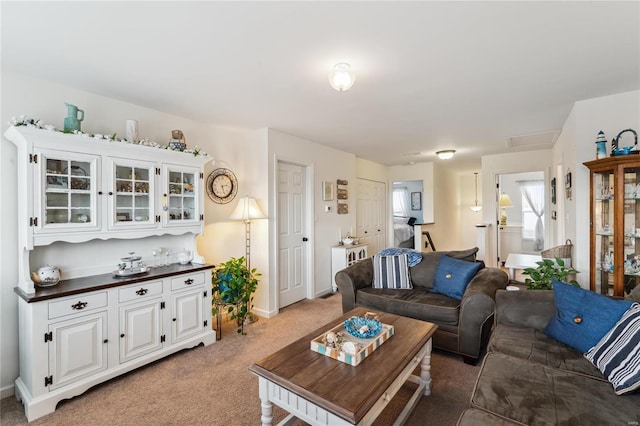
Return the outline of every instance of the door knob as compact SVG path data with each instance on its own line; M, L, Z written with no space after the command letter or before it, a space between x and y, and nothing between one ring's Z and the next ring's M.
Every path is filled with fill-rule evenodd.
M307 242L308 240L308 238L307 237L303 237L302 240L303 242Z

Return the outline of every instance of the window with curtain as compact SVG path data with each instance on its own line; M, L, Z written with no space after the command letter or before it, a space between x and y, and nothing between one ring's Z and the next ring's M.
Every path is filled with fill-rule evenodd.
M409 217L409 194L407 188L403 187L404 188L393 188L393 215L398 216Z
M530 239L534 240L534 250L542 250L544 246L544 181L526 181L524 182L519 182L522 196L522 237L526 239Z

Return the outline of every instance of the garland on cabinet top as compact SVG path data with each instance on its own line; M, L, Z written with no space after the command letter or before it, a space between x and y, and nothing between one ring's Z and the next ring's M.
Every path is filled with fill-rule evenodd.
M164 149L191 154L195 156L207 156L209 155L196 145L193 149L186 149L182 150L176 149L170 145L163 146L153 141L149 141L145 139L138 141L132 141L125 139L119 139L114 131L112 135L91 134L76 130L74 130L73 134L99 140L105 140L111 142L125 143L130 144L146 146L151 148ZM37 120L21 114L19 117L13 117L8 123L16 127L23 126L47 130L54 132L63 132L63 131L50 124L46 124L41 120Z

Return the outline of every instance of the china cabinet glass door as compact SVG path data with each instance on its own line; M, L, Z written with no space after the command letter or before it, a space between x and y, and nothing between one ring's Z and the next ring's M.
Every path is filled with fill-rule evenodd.
M623 289L624 295L629 294L635 287L640 277L640 250L639 246L640 242L640 166L636 167L626 167L623 169L624 177L624 238L623 251L624 255L623 262L624 272Z
M110 213L109 224L111 229L123 227L156 227L154 205L155 163L143 162L121 159L110 159L110 168L111 172L110 185Z
M594 291L598 293L607 294L613 294L614 264L614 231L615 227L614 204L614 175L613 170L608 170L603 172L594 173L592 187L594 191L593 197L594 205L595 248L595 252L597 257L596 262L595 287Z
M198 202L199 198L200 188L199 169L166 165L163 168L164 190L162 203L163 215L163 226L171 226L190 225L200 221L200 207Z
M80 230L88 230L97 228L99 224L97 212L97 174L98 157L89 155L54 152L44 150L39 153L40 165L35 181L40 198L35 200L35 210L38 220L34 232L67 232L71 229Z

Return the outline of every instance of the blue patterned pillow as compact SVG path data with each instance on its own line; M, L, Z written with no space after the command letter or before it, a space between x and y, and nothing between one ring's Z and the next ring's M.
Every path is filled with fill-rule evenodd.
M640 387L640 304L635 303L625 313L612 329L592 348L584 356L591 361L613 385L615 393L619 395L633 392Z
M482 263L476 262L470 262L453 258L446 255L442 254L435 272L434 283L433 287L431 291L435 293L443 294L456 299L461 300L465 290L471 280L482 266Z
M412 249L404 248L398 248L392 247L394 248L386 248L381 251L376 255L386 256L403 254L407 254L409 267L412 267L416 265L421 262L422 258L421 252Z
M545 328L544 333L550 337L576 349L584 354L596 344L616 323L629 308L633 302L622 300L616 300L587 290L554 280L553 287L556 308L556 312Z
M413 289L409 276L408 255L403 254L388 256L384 256L376 254L373 258L374 275L373 288L388 289Z

